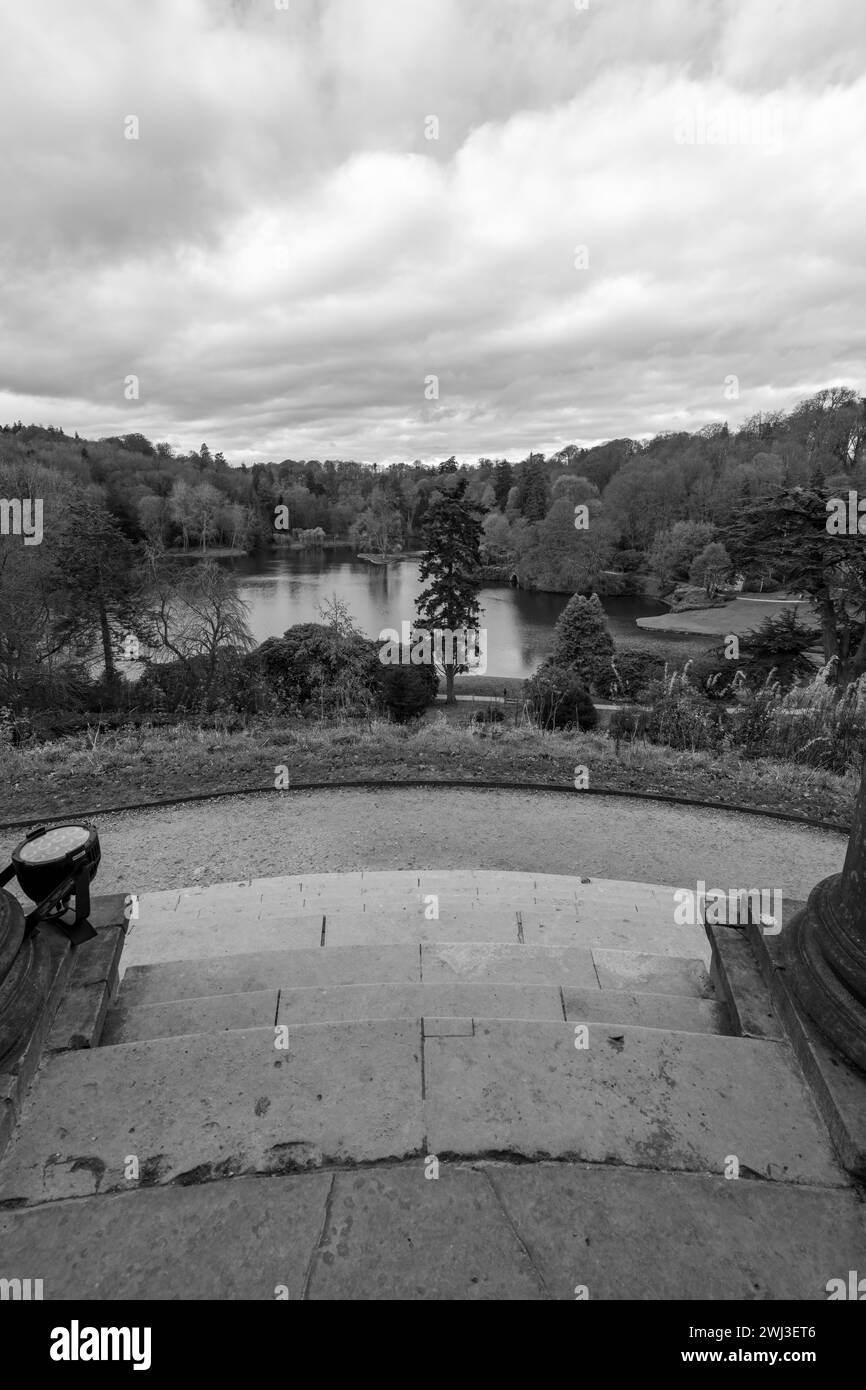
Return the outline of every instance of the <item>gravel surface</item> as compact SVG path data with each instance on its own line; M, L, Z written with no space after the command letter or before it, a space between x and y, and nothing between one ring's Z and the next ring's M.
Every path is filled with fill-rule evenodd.
M279 792L219 799L190 805L104 815L98 822L103 858L95 887L97 892L136 892L306 872L336 872L363 869L470 868L570 874L677 885L706 881L708 887L780 888L788 898L804 898L818 880L841 869L847 841L844 836L746 815L608 798L430 788L414 790ZM6 831L4 859L22 836Z

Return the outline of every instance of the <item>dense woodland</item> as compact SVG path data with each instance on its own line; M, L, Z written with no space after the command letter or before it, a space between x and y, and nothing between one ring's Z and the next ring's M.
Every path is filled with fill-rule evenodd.
M848 388L832 388L809 397L789 413L755 415L734 429L721 421L697 432L661 434L643 442L620 438L588 449L568 446L549 457L534 454L517 464L482 457L475 465L400 463L387 468L350 461L286 460L233 468L204 444L198 452L179 456L168 443L152 443L139 433L94 442L66 435L62 430L18 423L0 430L0 496L44 496L50 516L49 542L62 531L70 500L88 498L102 506L128 541L166 550L251 549L273 542L275 507L287 506L291 529L322 529L328 537L383 551L409 547L422 530L428 510L454 474L468 477L468 500L484 511L484 554L490 563L513 566L522 585L566 592L605 588L604 572L657 571L667 578L664 550L674 523L689 522L706 528L703 537L731 524L746 505L775 491L800 486L866 490L866 403ZM575 538L574 505L587 503L592 524Z

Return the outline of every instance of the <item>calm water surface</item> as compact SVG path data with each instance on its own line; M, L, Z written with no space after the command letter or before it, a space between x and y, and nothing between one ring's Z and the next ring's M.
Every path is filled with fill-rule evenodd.
M375 639L385 627L400 630L401 622L414 619L415 601L421 589L417 562L409 560L384 568L359 561L348 548L316 551L279 550L230 561L243 598L249 606L249 623L257 642L279 635L294 624L320 620L319 605L335 594L347 604L358 627ZM526 678L551 650L554 625L569 596L534 593L498 586L481 589L479 600L483 610L480 625L488 630L487 675ZM603 599L613 637L637 633L635 619L665 613L665 605L643 598ZM652 642L653 634L648 631L640 635ZM672 634L658 634L669 641Z

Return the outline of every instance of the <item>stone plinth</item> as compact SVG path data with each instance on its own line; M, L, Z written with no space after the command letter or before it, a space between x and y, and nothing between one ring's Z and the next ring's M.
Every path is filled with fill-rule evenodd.
M806 906L786 928L784 958L786 978L797 1003L845 1058L866 1072L866 778L864 774L858 799L847 853L842 872L820 882L813 890Z

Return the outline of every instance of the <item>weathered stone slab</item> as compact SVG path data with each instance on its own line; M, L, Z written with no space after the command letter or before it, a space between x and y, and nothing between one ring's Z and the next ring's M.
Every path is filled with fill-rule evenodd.
M328 1217L312 1268L308 1296L315 1300L536 1300L545 1296L528 1254L517 1238L483 1173L443 1164L437 1179L425 1180L425 1165L420 1159L415 1165L337 1174L328 1208Z
M478 941L381 946L349 946L241 954L212 959L160 963L130 967L124 975L122 1003L129 1007L228 993L243 993L273 987L294 988L421 983L422 972L425 983L469 982L558 986L562 984L599 988L591 952L579 948L522 946L515 943Z
M420 950L418 944L410 946L319 948L249 953L227 956L214 960L183 961L130 967L123 977L123 998L130 1006L227 993L243 993L275 987L320 987L360 984L420 982Z
M599 988L592 954L589 950L575 947L538 946L491 942L425 943L422 948L422 970L425 983L453 979L493 982L515 982L591 988Z
M277 1295L294 1300L303 1298L307 1271L321 1228L332 1177L324 1172L271 1178L239 1178L196 1185L143 1189L0 1213L0 1276L42 1278L44 1300L274 1300Z
M365 1161L417 1152L422 1142L420 1024L391 1022L290 1029L288 1051L276 1050L274 1028L144 1042L55 1055L45 1065L0 1168L0 1202L54 1200L128 1188L127 1157L134 1154L153 1183L254 1172L283 1172L333 1162Z
M423 1155L404 1164L338 1172L222 1180L195 1185L147 1188L0 1213L0 1277L43 1278L45 1300L215 1299L421 1300L574 1298L583 1287L591 1300L826 1300L826 1282L863 1268L866 1245L862 1209L853 1191L579 1164L438 1163Z
M425 1016L563 1020L560 990L553 986L448 982L441 981L429 984L401 985L389 984L309 989L281 990L278 1022L289 1024L321 1023L370 1019L411 1019Z
M98 894L91 899L91 909L88 920L97 932L98 936L77 949L82 952L88 947L95 944L112 928L124 928L126 922L125 909L127 896L123 893Z
M633 992L647 992L684 995L696 998L713 998L714 992L705 964L700 959L618 950L594 949L592 955L602 990L624 989Z
M861 1205L852 1191L699 1175L640 1172L625 1168L543 1164L519 1165L490 1165L489 1176L552 1297L574 1300L577 1287L586 1287L590 1300L827 1300L827 1280L866 1268L866 1236Z
M678 1030L691 1033L729 1034L731 1031L726 1008L713 1001L691 998L687 996L629 992L625 990L589 990L565 988L563 992L566 1017L571 1022L623 1024L656 1029Z
M784 1031L773 1009L768 988L762 976L745 932L727 926L709 925L706 928L713 952L711 978L717 994L727 1005L736 1033L747 1037L783 1039Z
M473 1037L476 1025L472 1017L446 1017L430 1016L422 1019L422 1029L424 1038Z
M728 1157L736 1156L741 1169L777 1180L838 1185L846 1183L790 1052L784 1045L737 1038L588 1024L588 1047L576 1047L582 1039L572 1024L479 1021L471 1038L430 1039L425 1043L426 1129L431 1152L447 1155L518 1154L534 1158L557 1157L641 1167L723 1173Z
M445 941L494 941L516 944L518 940L517 914L509 907L491 908L485 906L448 913L440 911L439 920L427 920L422 912L412 914L383 908L363 913L346 911L327 915L326 932L326 948L381 944L410 944Z
M219 902L200 915L184 918L167 913L154 913L147 893L140 898L139 919L127 937L121 963L122 972L135 965L196 959L202 960L260 951L319 947L321 943L322 914L292 915L288 913L261 918L248 906Z
M328 914L325 932L325 947L348 947L364 945L411 945L426 941L498 941L517 942L517 915L509 909L476 908L462 913L453 913L428 922L423 913L408 913L382 909L366 913L348 912Z
M78 986L113 981L117 975L119 962L123 947L126 923L122 917L122 906L124 899L120 897L122 925L115 924L101 927L97 936L75 948L73 955L74 975L74 984ZM91 924L96 926L91 913Z
M273 989L237 994L223 994L195 999L188 999L128 1008L122 998L108 1016L102 1036L102 1045L114 1045L134 1041L268 1027L276 1022L278 990Z
M600 948L704 959L709 964L710 950L703 932L697 928L674 923L673 904L617 902L603 902L587 904L578 903L576 920L564 912L556 913L537 910L522 912L523 938L527 944L568 945L592 949Z
M354 893L364 891L365 882L374 886L393 875L372 873L359 870L333 873L311 873L299 875L279 876L253 880L252 886L263 895L274 892L293 893L301 898L314 896L319 897L328 892L339 893L346 889ZM416 874L409 874L409 878L415 878Z
M429 874L408 871L285 877L140 895L138 922L127 943L123 966L150 962L211 957L255 949L309 948L320 944L322 917L327 917L327 944L335 946L449 940L484 940L540 942L582 945L600 944L607 931L616 929L608 944L650 949L674 950L683 929L673 929L673 891L645 884L587 880L574 876L515 874L479 870ZM427 921L427 897L438 896L438 920ZM526 933L518 933L515 913L526 913Z
M70 988L58 1007L46 1044L46 1051L50 1052L97 1046L100 1039L109 1003L109 985L107 980L80 985L73 976Z
M563 1019L562 998L558 986L506 982L486 984L479 981L425 982L421 991L422 1013L426 1016L525 1019L559 1021Z

